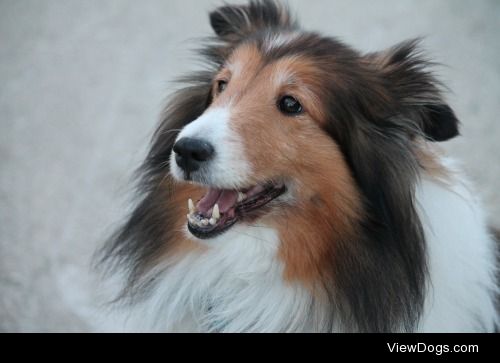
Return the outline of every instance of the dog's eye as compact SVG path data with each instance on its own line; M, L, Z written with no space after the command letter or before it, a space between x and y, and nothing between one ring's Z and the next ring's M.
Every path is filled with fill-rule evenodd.
M217 80L217 92L220 93L224 91L227 87L227 81L223 80L219 80L218 82Z
M287 115L295 115L300 114L303 110L302 106L294 97L290 96L285 96L280 99L278 106L281 112Z

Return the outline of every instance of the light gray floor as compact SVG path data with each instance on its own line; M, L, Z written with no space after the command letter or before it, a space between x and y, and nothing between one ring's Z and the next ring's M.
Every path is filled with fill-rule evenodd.
M132 172L142 158L165 96L176 86L168 82L185 70L196 68L188 50L197 44L189 39L209 34L207 11L219 1L175 0L119 1L0 0L0 331L87 331L95 329L92 308L96 294L88 267L90 255L125 212ZM446 148L465 163L465 168L475 181L492 214L492 221L500 226L500 162L500 5L499 1L432 0L420 1L295 1L290 2L305 28L319 30L339 37L360 49L368 51L384 48L409 37L425 35L424 45L436 60L448 66L439 69L440 76L454 92L449 95L449 101L462 121L462 137L449 143Z

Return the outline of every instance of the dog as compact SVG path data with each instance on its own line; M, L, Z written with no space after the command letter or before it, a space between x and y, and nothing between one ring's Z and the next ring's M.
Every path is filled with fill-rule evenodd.
M214 36L206 40L201 52L208 69L182 79L188 84L173 96L153 137L151 148L140 170L139 200L130 216L102 248L101 263L124 281L117 300L127 316L127 329L142 331L244 332L486 332L495 331L498 318L495 302L498 292L496 276L496 245L477 195L455 162L438 149L437 143L459 136L459 120L444 98L442 88L415 40L406 41L381 52L363 54L332 37L301 30L284 5L271 0L254 0L245 5L219 7L209 15Z

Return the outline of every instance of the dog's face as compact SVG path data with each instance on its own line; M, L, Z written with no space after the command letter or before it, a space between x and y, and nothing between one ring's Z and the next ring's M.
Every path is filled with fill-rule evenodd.
M177 181L195 183L207 189L205 195L196 203L190 201L189 230L199 238L211 238L227 230L237 222L253 222L258 216L263 222L268 213L275 210L273 217L287 214L287 208L300 215L301 211L333 208L343 215L342 221L352 219L361 209L363 186L352 179L366 172L364 165L380 151L381 145L391 138L394 148L399 143L410 145L412 140L421 136L447 138L454 135L456 128L451 110L438 102L416 108L404 103L430 101L426 99L439 91L433 87L411 90L413 79L407 84L405 78L413 76L412 72L418 70L411 62L411 45L405 52L397 49L392 52L363 56L335 40L310 33L285 28L280 30L260 30L229 45L219 69L211 76L209 102L201 115L187 124L178 135L170 157L171 173ZM419 82L425 84L427 75L422 72ZM343 198L331 198L332 192L339 194ZM398 92L409 92L405 100ZM397 155L392 155L394 164L399 163ZM435 117L446 123L436 125ZM363 171L355 170L361 164ZM368 168L377 168L376 162Z
M315 203L315 209L328 206L326 201L328 190L339 190L348 204L359 198L353 187L349 169L336 142L325 130L325 125L328 121L327 105L324 99L326 71L312 55L296 53L297 45L293 42L304 43L311 37L292 32L268 33L257 39L243 42L235 47L213 78L211 85L211 103L202 115L184 127L177 137L171 156L171 173L179 182L194 182L206 188L209 192L196 205L189 221L190 230L196 237L209 238L228 229L237 222L253 222L257 216L261 218L278 207L282 215L285 208L294 208L298 211L307 209L304 204ZM213 218L214 208L218 209L219 220Z

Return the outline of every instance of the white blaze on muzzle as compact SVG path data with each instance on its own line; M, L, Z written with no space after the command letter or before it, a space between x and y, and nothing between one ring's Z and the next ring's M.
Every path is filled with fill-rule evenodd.
M234 189L242 187L248 184L250 172L250 164L245 156L243 140L240 135L233 130L230 126L230 113L228 108L219 108L209 109L198 118L184 127L177 137L176 142L183 138L187 138L198 139L210 144L214 150L214 156L209 160L199 164L199 169L190 173L190 180L218 188L225 189ZM186 174L176 161L176 153L173 151L170 157L170 171L174 178L180 181L186 180Z

